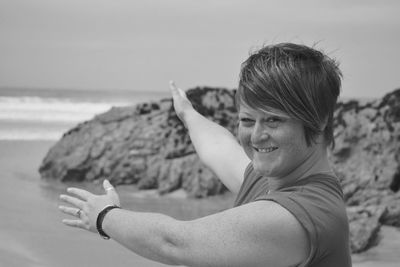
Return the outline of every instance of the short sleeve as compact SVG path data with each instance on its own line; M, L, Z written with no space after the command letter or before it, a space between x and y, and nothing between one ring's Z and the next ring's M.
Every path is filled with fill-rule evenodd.
M268 200L276 202L290 212L297 219L304 229L310 242L310 253L305 262L299 266L309 266L309 265L317 255L317 247L314 245L318 243L317 230L312 218L308 211L297 198L292 196L296 193L288 192L275 192L258 198L255 200Z
M276 202L290 212L297 219L304 229L308 237L310 244L310 253L305 262L299 266L347 266L348 240L348 221L342 196L329 185L333 184L326 178L323 182L317 182L311 183L306 186L296 186L280 191L274 192L257 197L257 200L268 200ZM324 262L329 259L329 263ZM323 261L323 265L319 263Z

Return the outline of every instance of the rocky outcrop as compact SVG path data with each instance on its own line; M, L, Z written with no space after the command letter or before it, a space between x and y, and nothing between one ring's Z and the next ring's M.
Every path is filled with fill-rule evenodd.
M361 103L357 101L351 101L339 104L335 114L335 136L336 146L332 153L331 159L334 164L335 170L343 180L343 184L348 205L360 205L379 204L384 196L386 201L391 193L399 191L400 187L400 89L390 94L386 95L382 100L377 100L365 103Z
M350 101L339 103L335 113L335 135L336 147L331 152L331 159L335 170L341 179L347 205L352 236L352 251L357 252L362 251L374 244L381 224L400 226L400 93L400 88L381 99L368 102Z
M173 108L171 99L164 99L157 102L145 103L130 107L115 107L103 114L98 115L92 120L78 125L65 134L59 142L51 148L41 165L39 171L42 177L64 181L98 181L107 177L114 185L127 184L137 184L140 189L150 189L157 188L161 194L182 188L192 197L202 197L222 193L226 189L210 170L200 162L184 126L178 118ZM234 92L225 89L197 88L187 92L188 97L199 112L234 132L236 128L237 116L234 104Z
M371 206L367 207L363 206L351 206L347 208L347 213L349 221L350 231L350 245L352 253L358 253L364 251L372 246L376 245L378 240L378 233L380 229L381 225L381 219L387 211L384 206L377 207Z
M203 165L196 154L184 126L176 116L169 98L157 102L145 103L133 107L115 108L73 128L48 152L39 170L43 178L80 181L98 181L106 177L114 184L135 184L142 189L156 188L161 194L182 188L192 197L203 197L224 192L225 188L210 170ZM351 247L353 252L362 252L378 242L377 235L382 224L400 226L400 88L381 99L367 102L355 101L339 102L336 110L334 123L336 146L329 152L333 166L341 181L347 205L351 234ZM188 91L188 97L199 112L216 122L222 125L235 134L237 123L237 115L234 103L234 91L223 89L197 88Z

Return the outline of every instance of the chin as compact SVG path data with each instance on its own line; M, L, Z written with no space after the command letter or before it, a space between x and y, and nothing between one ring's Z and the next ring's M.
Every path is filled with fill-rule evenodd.
M265 176L271 176L271 171L270 169L266 169L261 166L257 166L256 164L253 164L254 167L254 171L258 174L256 175Z

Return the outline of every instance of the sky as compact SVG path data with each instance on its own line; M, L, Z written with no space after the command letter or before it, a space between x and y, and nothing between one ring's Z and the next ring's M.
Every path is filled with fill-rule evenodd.
M400 0L304 0L300 1L278 0L105 0L0 0L0 87L25 88L128 90L155 91L168 90L168 81L172 79L183 89L199 86L214 86L232 88L237 86L240 65L250 53L265 44L284 42L294 42L311 46L317 43L317 47L339 61L344 76L343 80L342 97L379 97L400 87L400 73L399 69L400 55Z

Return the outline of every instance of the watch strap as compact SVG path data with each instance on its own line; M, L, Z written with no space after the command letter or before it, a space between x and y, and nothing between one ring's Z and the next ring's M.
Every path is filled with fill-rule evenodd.
M108 205L98 214L96 222L96 227L98 232L102 238L107 240L111 238L106 234L102 228L102 225L104 218L107 213L113 209L117 208L120 209L120 207L116 205Z

